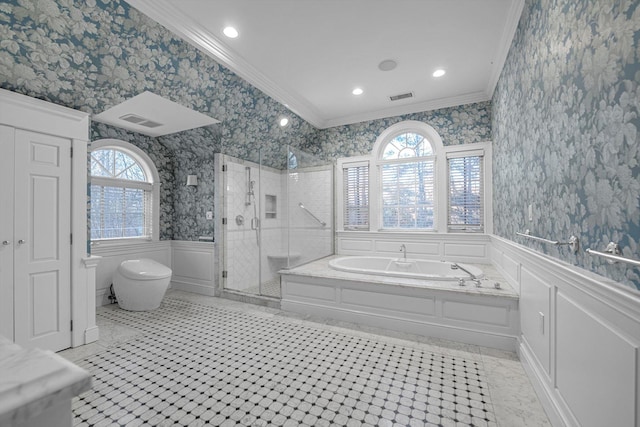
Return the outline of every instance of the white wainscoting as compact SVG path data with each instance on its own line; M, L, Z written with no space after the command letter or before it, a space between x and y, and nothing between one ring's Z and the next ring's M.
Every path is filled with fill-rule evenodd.
M632 289L526 248L503 238L491 236L493 262L500 272L520 294L521 331L519 352L521 360L554 426L621 426L640 427L640 293Z
M173 273L171 283L171 288L211 296L215 296L215 246L210 242L184 241L172 241L171 247L172 253L172 267Z
M380 232L343 231L336 233L336 253L342 255L359 255L400 256L400 246L404 244L409 258L440 260L490 264L490 236L485 234L461 233L438 234L434 233Z
M101 260L96 269L96 306L100 306L109 304L108 298L110 285L113 283L112 278L113 274L121 262L128 259L150 258L167 266L172 266L171 259L171 241L157 241L155 242L146 241L140 242L121 244L110 244L104 243L92 246L92 255L100 256Z

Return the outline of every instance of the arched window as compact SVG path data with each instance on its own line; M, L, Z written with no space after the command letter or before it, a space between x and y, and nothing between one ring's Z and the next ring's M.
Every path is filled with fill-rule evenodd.
M158 217L158 174L150 158L138 148L123 141L108 139L93 142L90 157L91 193L91 240L122 239L157 239Z
M435 155L433 146L426 136L415 131L409 131L393 136L382 144L379 152L378 161L380 188L382 229L421 229L430 230L434 229L435 211L436 201L434 197L435 173Z
M484 201L490 199L490 188L485 192L485 182L490 182L491 164L484 161L486 153L490 152L490 143L480 143L444 146L439 135L433 127L419 121L404 121L392 125L380 134L375 143L371 155L338 159L338 171L337 190L343 194L338 203L341 230L377 230L458 232L485 231L487 222L491 231L490 216L485 216L485 210L490 209Z

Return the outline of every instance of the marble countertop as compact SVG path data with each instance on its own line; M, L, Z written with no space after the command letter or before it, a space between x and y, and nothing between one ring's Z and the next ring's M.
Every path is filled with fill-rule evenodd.
M519 298L518 294L498 272L494 266L486 264L466 264L476 266L483 270L484 277L481 281L481 286L477 287L471 281L467 281L465 286L459 286L457 281L436 281L368 274L351 273L335 270L329 267L329 261L335 258L343 257L340 255L334 255L291 269L278 271L283 275L287 275L328 278L370 283L377 284L390 284L395 286L418 287L477 295L490 296L497 296L515 299ZM494 287L495 283L499 283L500 289Z
M89 373L70 362L52 352L38 349L26 349L19 346L0 335L0 426L9 427L21 424L44 411L91 388L91 377Z

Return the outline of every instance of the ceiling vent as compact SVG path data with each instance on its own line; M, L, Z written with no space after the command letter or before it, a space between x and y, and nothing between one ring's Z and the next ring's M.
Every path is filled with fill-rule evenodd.
M215 124L220 121L148 91L146 91L116 105L101 113L92 116L92 120L144 134L153 137L157 137L187 130Z
M125 121L149 128L155 128L163 125L162 124L142 117L135 114L128 114L118 117Z
M392 96L389 97L391 101L396 101L404 99L413 97L413 93L411 92L406 93Z

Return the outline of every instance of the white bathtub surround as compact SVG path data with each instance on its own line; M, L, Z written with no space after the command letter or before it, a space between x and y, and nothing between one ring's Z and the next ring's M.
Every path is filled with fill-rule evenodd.
M52 352L38 349L24 349L0 335L0 425L4 427L68 427L72 425L71 402L72 398L91 388L91 377L87 372Z
M512 351L516 350L519 327L518 295L490 265L482 265L486 278L480 281L482 287L477 287L469 280L465 286L461 286L455 281L428 281L410 278L359 274L333 270L329 266L329 262L336 257L329 257L294 269L282 271L282 310L308 314L421 335L441 338ZM501 283L501 290L494 287L496 282Z

